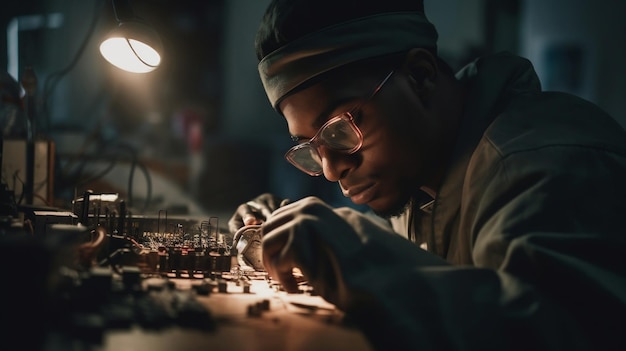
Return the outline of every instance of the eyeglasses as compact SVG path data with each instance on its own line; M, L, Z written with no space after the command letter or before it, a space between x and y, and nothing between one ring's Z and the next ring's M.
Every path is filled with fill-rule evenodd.
M331 118L320 128L313 138L308 141L293 147L286 152L285 157L289 162L302 171L312 176L318 176L323 174L322 159L318 149L322 145L332 150L348 154L352 154L356 152L361 148L363 141L363 134L354 122L353 114L372 99L389 79L395 71L391 71L376 87L369 96L365 100L350 111L342 113Z

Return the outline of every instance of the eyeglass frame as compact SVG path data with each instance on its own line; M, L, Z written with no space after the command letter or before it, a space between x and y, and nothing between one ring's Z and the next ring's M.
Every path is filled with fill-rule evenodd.
M348 151L334 149L327 145L331 150L343 153L347 155L356 153L362 146L364 139L362 131L359 128L354 121L354 114L366 104L369 103L382 88L386 82L390 79L395 70L391 70L369 95L369 96L356 106L350 110L339 114L332 117L321 126L312 138L305 142L291 147L284 155L285 159L297 168L310 176L319 176L323 174L323 169L318 172L313 172L304 168L298 163L293 160L289 155L298 150L307 147L313 150L321 161L322 157L318 149L321 144L316 142L324 129L329 125L341 119L343 119L347 121L352 129L358 137L358 141L357 145Z

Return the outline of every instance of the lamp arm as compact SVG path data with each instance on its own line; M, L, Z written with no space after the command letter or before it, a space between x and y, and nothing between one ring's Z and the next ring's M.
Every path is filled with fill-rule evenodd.
M123 22L135 19L137 19L135 12L129 0L112 0L112 4L115 16L118 22Z

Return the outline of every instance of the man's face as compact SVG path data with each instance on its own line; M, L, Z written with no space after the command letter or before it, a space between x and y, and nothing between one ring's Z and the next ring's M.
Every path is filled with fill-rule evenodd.
M290 135L299 137L301 143L311 139L326 121L339 114L348 111L353 112L355 123L363 134L363 143L361 148L353 154L345 154L321 145L318 149L322 160L323 174L329 181L338 182L344 195L357 204L366 204L378 214L386 217L400 214L411 196L423 185L427 185L433 175L432 165L436 164L438 146L444 139L441 127L411 87L408 76L397 71L371 100L365 101L386 74L370 74L366 76L337 77L319 83L286 97L279 106L287 122ZM355 111L351 110L362 103L361 107Z

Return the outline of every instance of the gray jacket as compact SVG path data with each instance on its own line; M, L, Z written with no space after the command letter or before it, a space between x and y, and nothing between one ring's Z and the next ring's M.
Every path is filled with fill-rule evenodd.
M416 208L391 221L395 231L410 238L450 262L452 266L417 272L419 287L408 275L394 296L399 306L390 309L394 322L365 325L381 335L380 342L394 334L403 345L420 345L416 340L422 337L424 345L437 345L443 349L484 350L591 350L626 349L626 132L615 120L593 104L571 95L554 92L541 92L540 83L529 61L504 53L479 59L461 70L456 77L470 86L470 94L454 156L444 180L428 212ZM424 314L415 316L415 308L403 308L401 304L416 305Z

